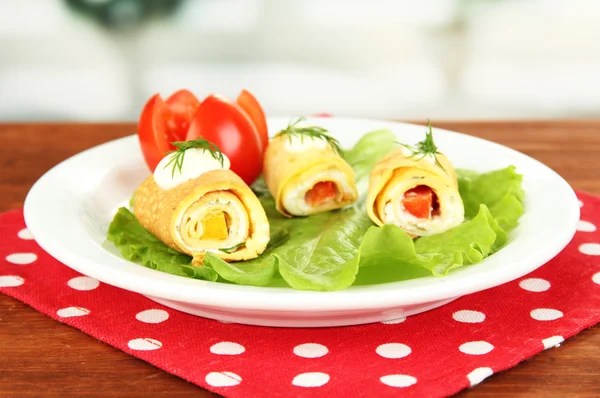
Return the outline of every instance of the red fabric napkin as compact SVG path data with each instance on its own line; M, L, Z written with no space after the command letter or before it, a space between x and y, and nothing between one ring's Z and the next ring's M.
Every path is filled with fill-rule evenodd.
M195 317L159 305L140 295L113 287L81 275L53 259L34 242L25 226L21 210L0 214L0 291L26 303L43 313L169 372L227 397L270 396L355 396L359 391L377 397L397 395L420 397L446 396L478 383L492 374L511 367L543 350L560 344L563 340L600 321L600 223L600 199L579 193L582 209L579 230L570 245L553 260L529 275L498 287L460 298L447 305L416 316L363 326L315 329L291 329L245 326Z

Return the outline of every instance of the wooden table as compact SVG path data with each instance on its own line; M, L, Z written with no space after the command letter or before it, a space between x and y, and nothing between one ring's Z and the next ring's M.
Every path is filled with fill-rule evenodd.
M171 397L193 395L206 398L214 395L90 337L77 330L59 323L4 295L0 295L0 396L63 396L67 395L144 397L150 394L167 394ZM29 188L45 171L65 159L85 149L116 138L135 133L135 127L130 124L0 124L0 211L21 207ZM440 127L467 133L503 144L523 152L543 162L561 174L576 189L600 195L600 121L550 121L546 122L457 122L435 123ZM558 348L547 350L510 370L491 377L475 388L459 393L459 397L585 397L600 396L600 327L596 326L568 340Z

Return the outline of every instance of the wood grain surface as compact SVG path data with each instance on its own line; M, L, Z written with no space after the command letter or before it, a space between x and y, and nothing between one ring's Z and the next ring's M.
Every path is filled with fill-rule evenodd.
M156 395L210 397L215 395L96 340L71 327L61 324L0 293L0 397L116 396L143 397ZM437 122L436 126L477 136L514 148L539 160L558 172L576 189L600 195L600 120L588 121L476 122ZM54 165L85 149L135 132L134 124L0 124L0 212L21 207L28 190L37 179ZM595 326L564 342L560 347L547 350L507 371L492 376L476 387L459 393L456 397L600 397L600 327Z

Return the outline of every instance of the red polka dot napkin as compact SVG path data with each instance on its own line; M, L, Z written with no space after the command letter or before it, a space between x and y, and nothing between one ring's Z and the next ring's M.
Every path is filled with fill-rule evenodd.
M270 396L357 396L358 392L377 397L397 395L420 397L446 396L478 383L492 374L511 367L543 350L559 345L563 340L600 321L600 230L600 199L580 193L582 213L577 234L568 247L553 260L527 276L495 288L460 298L447 305L419 315L369 325L318 329L291 329L245 326L195 317L159 305L140 295L106 285L76 272L56 261L38 247L25 227L21 210L0 214L0 291L26 303L43 313L169 372L227 397Z

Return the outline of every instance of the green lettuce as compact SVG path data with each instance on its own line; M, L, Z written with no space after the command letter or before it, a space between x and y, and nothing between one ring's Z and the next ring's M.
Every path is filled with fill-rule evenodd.
M119 209L109 227L107 239L118 248L125 259L135 262L152 269L176 275L211 281L217 281L218 275L212 268L191 265L192 258L170 248L143 227L127 208L123 207Z
M227 281L242 285L265 286L271 282L277 271L278 265L278 259L270 254L276 249L285 244L289 239L289 235L287 231L282 229L274 231L271 228L271 234L269 244L261 256L255 259L231 263L226 262L221 259L212 253L207 253L204 260L204 265L213 269L218 273L220 277Z
M322 213L309 217L288 219L276 211L274 201L261 180L253 185L253 189L261 201L269 220L271 231L277 234L285 231L286 239L285 244L268 249L259 258L238 264L229 264L215 256L207 256L205 264L215 269L221 277L229 281L246 285L265 286L266 282L270 285L280 285L280 279L273 283L267 282L267 275L271 275L270 270L276 268L286 284L296 289L309 290L340 290L352 285L358 272L357 253L363 237L368 229L373 225L364 210L364 204L361 200L353 206L340 210ZM395 135L387 130L380 130L365 134L352 149L344 152L344 159L354 168L357 184L368 184L368 176L375 163L395 147Z
M457 170L459 189L465 208L466 222L443 233L413 240L397 226L391 225L370 228L362 242L359 256L360 270L356 284L369 284L390 282L425 276L443 276L453 269L467 265L476 264L505 245L508 240L508 233L518 225L518 220L523 213L522 203L524 192L521 187L522 176L517 174L513 165L506 168L482 174L467 170Z
M109 229L109 240L119 248L125 258L157 270L188 277L254 286L288 286L296 289L328 291L344 289L352 285L365 285L391 282L427 276L443 276L455 268L478 263L501 248L508 242L509 232L516 227L523 212L523 198L522 179L513 166L483 174L467 170L457 170L459 190L465 206L466 222L441 234L413 239L395 225L375 226L368 217L364 208L369 174L375 163L395 147L395 137L388 129L367 133L352 149L344 151L344 158L354 168L360 200L348 208L300 218L285 218L276 211L274 201L261 178L252 187L262 204L269 219L271 234L271 240L265 252L256 259L228 264L210 252L206 255L203 267L191 266L191 258L169 248L142 227L128 210L120 209Z

